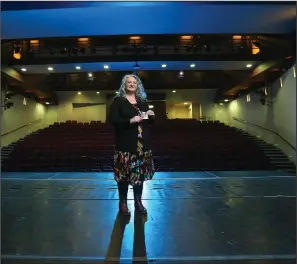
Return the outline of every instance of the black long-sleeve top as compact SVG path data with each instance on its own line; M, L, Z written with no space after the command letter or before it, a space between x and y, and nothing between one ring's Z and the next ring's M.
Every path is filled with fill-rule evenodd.
M130 152L134 153L137 151L138 131L138 123L130 124L130 119L139 114L137 110L128 100L120 97L115 97L110 107L108 121L113 124L115 128L116 134L115 139L116 147L115 145L116 150L124 152ZM141 122L143 143L143 151L151 150L150 133L150 126L154 121L154 116L149 116L149 119L145 119ZM141 112L148 112L149 108L147 101L137 101L137 106Z

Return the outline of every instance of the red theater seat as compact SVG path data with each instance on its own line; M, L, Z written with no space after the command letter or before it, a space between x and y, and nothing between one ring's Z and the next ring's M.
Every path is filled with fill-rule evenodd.
M154 149L156 171L188 171L211 170L264 170L275 169L263 152L257 142L234 128L225 125L217 121L198 121L193 119L185 120L177 119L155 124L152 129L152 138ZM2 171L112 171L114 143L114 130L111 125L95 121L84 123L71 120L62 123L56 122L48 127L32 133L14 145L13 150L2 162Z

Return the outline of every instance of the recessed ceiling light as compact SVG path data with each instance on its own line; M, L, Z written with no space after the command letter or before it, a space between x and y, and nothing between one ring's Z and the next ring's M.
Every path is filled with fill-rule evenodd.
M91 73L89 73L88 76L91 77L94 75Z
M174 91L173 89L172 93L176 93L175 89Z
M24 72L28 70L26 68L22 68L22 69L20 70Z
M160 65L163 67L161 68L166 68L167 65L165 64Z
M190 66L191 68L195 67L195 64L191 64Z
M78 92L79 95L81 95L81 92Z
M180 70L179 75L183 75L184 73L185 72L181 71Z
M248 68L252 67L252 64L247 64L246 67Z
M51 103L47 102L45 103L48 105Z
M51 71L54 69L52 67L48 67L48 70Z
M230 100L226 99L225 98L224 102L228 102Z
M98 94L100 94L100 92L95 92Z
M104 69L109 69L109 66L108 65L104 65Z
M80 66L76 66L76 69L79 70L82 68Z

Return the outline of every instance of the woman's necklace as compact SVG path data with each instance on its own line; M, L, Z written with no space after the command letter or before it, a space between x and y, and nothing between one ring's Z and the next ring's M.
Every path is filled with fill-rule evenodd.
M139 116L141 117L141 113L140 109L133 104L132 105L137 111Z

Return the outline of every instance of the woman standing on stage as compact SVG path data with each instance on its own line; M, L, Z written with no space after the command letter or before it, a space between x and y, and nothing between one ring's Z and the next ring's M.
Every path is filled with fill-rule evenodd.
M111 105L109 113L109 121L114 125L116 133L116 144L114 156L114 177L118 185L119 199L119 211L129 216L130 212L127 205L127 197L129 184L133 186L135 207L135 211L139 213L146 214L147 212L142 203L143 182L152 179L154 174L154 166L150 141L150 126L154 121L155 115L153 111L149 109L144 90L141 80L135 75L125 75L123 79L119 90Z

